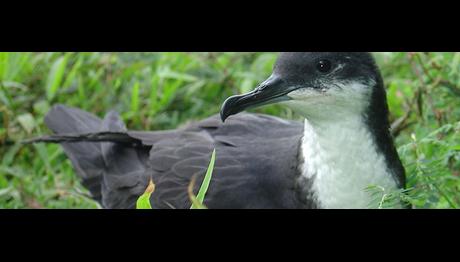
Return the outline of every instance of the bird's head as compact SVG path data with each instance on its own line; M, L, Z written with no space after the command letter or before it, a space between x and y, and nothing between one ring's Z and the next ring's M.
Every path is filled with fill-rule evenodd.
M379 97L384 94L379 71L371 54L367 53L325 52L295 52L293 53L281 53L276 62L271 76L254 90L246 94L229 97L224 103L221 110L221 117L223 121L231 116L247 109L275 103L283 103L308 119L315 121L339 119L350 115L363 114L377 94Z

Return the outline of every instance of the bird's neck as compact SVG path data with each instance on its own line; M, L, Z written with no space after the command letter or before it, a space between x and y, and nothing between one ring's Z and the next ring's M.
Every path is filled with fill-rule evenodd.
M372 185L382 189L382 194L395 190L399 186L394 177L393 170L389 167L387 159L373 138L373 133L364 119L360 116L349 116L333 122L329 121L325 122L317 121L312 122L306 119L300 154L303 159L301 169L302 178L308 179L310 188L311 196L320 208L370 208L374 198L368 188Z

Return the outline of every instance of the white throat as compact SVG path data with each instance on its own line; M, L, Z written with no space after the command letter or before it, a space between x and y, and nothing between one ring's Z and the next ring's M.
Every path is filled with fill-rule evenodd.
M367 188L371 186L377 186L383 190L382 194L396 189L396 183L387 167L383 154L379 154L369 131L360 116L349 116L340 121L327 121L327 123L316 122L313 124L306 119L301 149L302 155L305 160L300 168L303 176L312 181L311 188L314 198L318 203L320 208L371 208L377 206L370 206L373 198Z

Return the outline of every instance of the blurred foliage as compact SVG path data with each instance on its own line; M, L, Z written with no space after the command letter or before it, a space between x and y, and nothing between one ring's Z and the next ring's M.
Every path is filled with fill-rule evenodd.
M0 208L97 208L97 204L88 197L88 193L79 183L68 160L57 145L36 144L29 146L20 146L19 141L49 132L43 123L44 116L52 104L60 103L81 108L101 116L110 109L119 111L130 129L155 130L175 128L189 121L198 120L218 112L221 104L227 96L251 90L269 75L276 57L276 53L0 53ZM460 53L374 53L387 85L393 128L400 154L407 171L409 192L406 197L416 208L456 208L460 206L459 192L460 184ZM270 114L292 119L301 119L288 109L273 105L252 111Z

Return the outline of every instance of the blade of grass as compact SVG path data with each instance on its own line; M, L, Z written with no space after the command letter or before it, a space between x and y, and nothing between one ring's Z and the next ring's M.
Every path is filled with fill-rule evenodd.
M131 111L135 118L138 118L139 116L138 111L139 113L139 95L140 83L137 81L136 81L132 89L131 102Z
M136 209L152 209L150 202L150 197L153 192L154 192L155 188L155 183L154 185L152 178L151 180L150 178L149 183L144 193L138 199L136 203Z
M212 174L214 167L216 154L216 150L214 149L212 153L211 158L206 174L202 183L199 191L196 197L197 201L199 201L200 204L203 204L204 198L209 186L211 178L212 178ZM199 207L198 206L194 204L192 204L191 209L195 209Z
M67 56L62 56L54 62L49 73L46 85L46 92L48 100L52 100L54 97L62 81L64 74L65 69L67 62Z
M4 80L5 78L6 80L9 65L8 60L9 62L9 53L7 52L0 52L0 79Z

